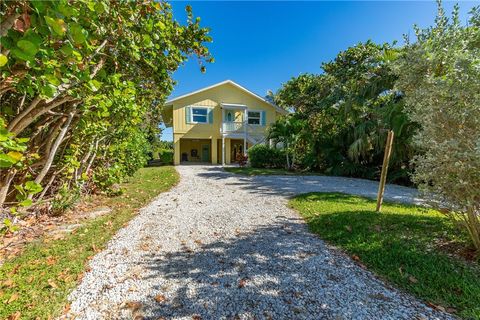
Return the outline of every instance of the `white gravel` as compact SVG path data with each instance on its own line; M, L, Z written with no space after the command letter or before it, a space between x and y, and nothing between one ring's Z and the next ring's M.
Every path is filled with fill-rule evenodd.
M230 174L215 166L178 166L182 181L169 192L163 193L118 233L105 250L94 257L90 263L91 270L87 272L78 288L70 295L71 307L68 317L79 319L222 319L450 319L448 315L433 310L410 296L391 287L354 263L349 257L330 247L317 237L308 232L305 224L294 211L285 207L289 195L313 191L338 191L375 197L377 183L365 180L317 176L268 176L246 177ZM396 186L388 186L385 198L406 202L418 201L415 190Z

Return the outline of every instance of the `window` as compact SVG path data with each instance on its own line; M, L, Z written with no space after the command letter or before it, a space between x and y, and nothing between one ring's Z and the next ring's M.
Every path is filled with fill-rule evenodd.
M208 123L207 112L208 114L208 109L206 108L200 108L192 107L192 122L195 123Z
M248 111L248 124L259 125L260 125L261 121L261 112L257 111Z

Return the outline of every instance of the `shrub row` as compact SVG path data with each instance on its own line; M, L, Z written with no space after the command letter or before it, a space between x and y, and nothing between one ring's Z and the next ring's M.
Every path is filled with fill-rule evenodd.
M252 147L248 150L248 153L251 166L255 168L286 168L286 157L285 153L283 149L278 149L270 147L266 145L259 144Z

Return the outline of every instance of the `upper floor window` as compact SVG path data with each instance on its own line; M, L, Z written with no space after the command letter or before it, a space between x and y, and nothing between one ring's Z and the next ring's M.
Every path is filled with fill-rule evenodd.
M208 113L208 109L206 108L196 107L192 107L192 117L191 122L196 123L208 123L208 116L207 118Z
M248 124L260 125L261 123L261 112L257 111L248 111Z

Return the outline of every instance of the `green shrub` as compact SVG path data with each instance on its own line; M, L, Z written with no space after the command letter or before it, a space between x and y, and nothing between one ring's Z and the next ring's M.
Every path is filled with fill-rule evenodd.
M252 167L257 168L285 168L286 164L285 152L281 149L272 148L268 146L259 144L252 147L248 150L249 159Z
M174 152L172 149L160 149L158 152L158 156L162 163L167 164L173 164Z

